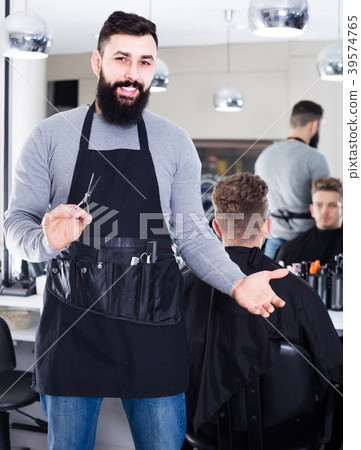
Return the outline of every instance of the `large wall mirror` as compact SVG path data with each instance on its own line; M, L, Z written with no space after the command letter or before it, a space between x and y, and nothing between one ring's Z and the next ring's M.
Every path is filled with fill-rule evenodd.
M255 36L249 28L231 29L229 77L232 83L240 89L245 97L242 112L231 114L214 111L213 94L225 81L227 76L226 39L226 26L223 7L233 7L235 25L247 22L249 2L230 1L221 6L217 0L184 3L180 0L169 2L153 0L152 19L157 23L159 35L159 57L167 63L170 70L170 81L166 92L152 94L149 106L150 111L166 117L188 131L198 150L203 166L203 175L214 179L223 174L242 170L253 172L254 162L263 148L273 142L287 137L290 112L293 104L301 99L311 99L321 104L325 111L325 123L320 142L320 151L327 155L335 175L342 178L342 83L334 83L321 80L317 70L317 56L324 47L338 41L338 0L309 0L310 21L303 35L298 38L273 40ZM27 137L37 122L54 113L53 104L59 112L92 101L95 95L96 79L90 68L91 51L97 46L94 37L109 14L120 7L149 17L149 0L119 2L114 0L106 2L29 0L27 7L45 18L52 27L54 42L48 60L22 61L10 60L9 84L6 88L9 93L9 168L2 164L1 177L9 177L9 187L15 161ZM22 265L13 254L9 276L18 278ZM23 10L25 6L24 0L7 0L11 12ZM1 100L4 105L5 82L1 80ZM2 133L2 161L4 161L4 137ZM2 266L4 270L4 249L2 249ZM4 59L0 68L4 74ZM1 17L6 17L2 6ZM2 198L2 211L6 204ZM325 18L325 9L329 15Z

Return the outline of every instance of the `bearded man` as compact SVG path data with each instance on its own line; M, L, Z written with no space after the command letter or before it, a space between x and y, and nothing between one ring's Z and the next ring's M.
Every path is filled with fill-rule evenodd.
M184 319L181 305L183 281L171 246L175 243L188 266L201 278L222 292L233 295L237 303L251 313L266 316L285 303L270 289L269 280L287 275L288 270L266 271L246 277L232 261L208 226L200 198L200 162L191 139L184 130L145 109L156 64L158 44L155 25L143 17L118 11L112 14L103 25L91 62L98 84L95 102L49 118L38 125L26 143L16 168L16 178L4 226L9 250L30 261L50 261L44 307L35 343L35 365L33 388L40 393L43 409L49 421L48 440L50 449L63 450L93 449L100 406L104 396L121 398L128 418L136 448L150 450L179 450L184 439L186 421L184 392L188 381L188 357Z
M262 151L255 164L255 174L259 175L269 185L269 197L270 215L273 221L272 234L267 240L264 249L266 256L273 258L281 244L294 238L314 225L309 209L311 201L311 186L313 181L319 177L331 177L331 169L326 156L317 150L323 116L323 108L315 102L304 100L294 105L291 113L289 134L287 140L276 142Z

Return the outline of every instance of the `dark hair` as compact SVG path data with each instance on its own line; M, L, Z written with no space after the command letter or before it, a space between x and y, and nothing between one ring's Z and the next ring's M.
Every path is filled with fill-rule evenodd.
M105 45L112 35L119 34L142 36L149 34L152 36L155 41L157 48L158 46L158 40L156 32L156 25L152 22L145 18L136 14L130 13L126 13L122 11L114 11L105 22L100 32L98 40L98 49L100 53L102 53Z
M323 113L323 108L319 105L311 101L302 101L294 105L292 112L291 119L291 126L295 128L305 126L306 124L315 120L321 120Z
M343 195L343 185L341 180L336 178L328 177L324 177L316 180L312 183L312 195L317 192L320 191L333 191L339 193L342 197Z
M268 190L268 186L264 180L260 177L247 172L243 172L228 177L220 181L216 184L212 194L212 201L215 207L215 214L217 222L227 238L226 231L227 227L223 222L228 219L220 219L217 215L227 213L233 214L238 213L244 213L243 219L238 219L234 221L234 236L240 238L245 238L245 231L249 225L256 229L258 233L268 215L268 202L267 198Z

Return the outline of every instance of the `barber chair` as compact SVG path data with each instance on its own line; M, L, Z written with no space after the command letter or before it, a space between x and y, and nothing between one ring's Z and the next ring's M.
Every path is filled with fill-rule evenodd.
M0 450L10 450L10 431L9 410L16 410L39 400L38 394L31 389L32 373L28 372L13 370L16 366L16 361L12 338L7 324L4 319L0 317ZM34 419L40 427L33 427L29 425L13 424L12 428L21 428L36 431L46 432L46 428L47 422L39 419Z
M186 434L186 442L191 445L193 449L216 450L318 450L322 444L330 441L332 434L332 425L338 392L324 381L304 358L311 359L307 352L300 347L291 345L282 341L279 356L275 363L266 373L254 380L223 405L217 413L214 422L203 424L196 434L188 426ZM321 389L323 393L322 399L318 397Z

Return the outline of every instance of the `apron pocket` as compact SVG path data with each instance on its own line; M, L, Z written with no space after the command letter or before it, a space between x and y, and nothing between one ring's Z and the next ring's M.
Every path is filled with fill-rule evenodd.
M152 263L141 264L141 276L140 289L138 303L138 317L140 321L144 322L154 322L154 279L155 265L156 264Z
M142 273L141 264L130 265L112 264L112 283L111 294L113 301L113 316L133 321L138 321L138 302L140 283Z
M95 312L102 313L106 315L111 314L112 308L111 295L108 280L108 265L94 263L90 263L86 260L81 259L74 262L75 267L75 271L73 295L73 303L77 306L83 309L89 309Z
M57 298L67 303L71 302L71 285L70 281L71 265L70 261L57 258L51 260L50 266L48 270L46 286L47 290L53 295Z
M70 261L56 258L51 261L51 267L48 274L47 285L48 291L57 298L70 306L115 319L120 319L138 323L153 325L171 325L179 322L181 318L180 307L183 285L183 279L174 256L158 258L157 263L147 263L141 260L135 265L111 263L92 263L85 259ZM129 261L128 254L125 259Z
M58 258L51 260L51 266L48 274L47 283L47 290L57 298L65 303L78 309L84 310L89 309L94 312L106 315L110 315L112 311L111 294L107 288L109 285L108 274L109 270L107 265L89 263L87 260L68 261Z
M154 322L159 325L165 325L178 323L181 319L180 304L183 292L183 277L180 271L177 263L174 257L170 255L170 257L159 259L156 264L154 290L154 296L153 300L154 304Z
M173 256L169 258L160 259L155 263L148 263L141 261L137 264L133 266L124 266L116 264L113 265L113 285L112 289L113 305L113 315L136 323L140 323L152 325L168 325L178 323L181 317L179 304L183 286L183 278L179 271L177 264Z

